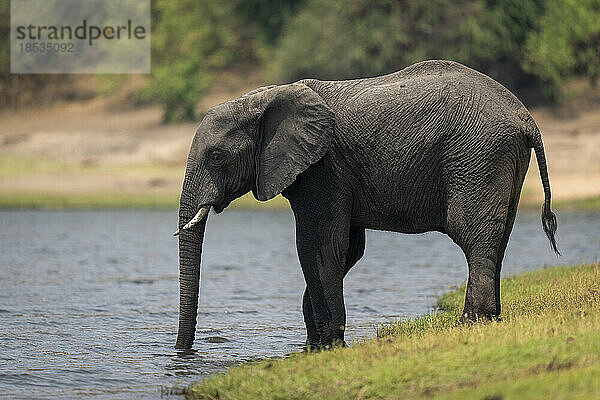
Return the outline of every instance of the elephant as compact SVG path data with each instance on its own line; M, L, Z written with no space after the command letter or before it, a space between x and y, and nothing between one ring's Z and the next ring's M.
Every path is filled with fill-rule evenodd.
M288 200L295 219L297 253L306 285L301 303L309 347L321 348L345 341L346 317L343 293L343 278L365 252L365 228L411 234L435 231L446 234L463 250L469 271L462 319L466 322L500 316L500 275L503 258L513 224L532 148L536 156L544 192L541 220L552 249L559 254L555 236L558 221L551 209L551 193L541 133L528 110L508 89L484 74L453 61L428 60L387 75L361 79L333 81L306 79L288 84L266 86L209 109L196 130L188 156L179 209L179 249L180 313L176 348L189 349L193 344L196 327L201 252L209 209L219 214L235 199L251 191L256 199L263 202L281 194Z

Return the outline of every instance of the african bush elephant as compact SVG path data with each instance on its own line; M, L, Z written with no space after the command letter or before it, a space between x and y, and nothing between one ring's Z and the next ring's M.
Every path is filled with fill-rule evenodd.
M519 100L504 87L485 75L452 61L425 61L388 75L373 78L339 81L302 80L291 84L262 87L209 110L198 127L190 149L180 202L179 223L180 291L180 317L176 348L190 348L193 344L196 321L200 262L204 229L210 207L218 214L235 199L251 191L258 200L268 200L280 193L288 199L295 217L297 250L306 284L303 300L303 311L309 346L324 346L343 340L346 318L343 294L343 279L351 267L362 257L365 247L365 228L405 233L440 232L447 234L465 253L469 274L464 309L464 318L494 317L500 314L500 273L503 256L514 221L523 181L529 164L531 147L535 150L545 196L541 217L544 230L554 251L558 252L554 236L558 222L550 207L551 194L541 135L531 115Z

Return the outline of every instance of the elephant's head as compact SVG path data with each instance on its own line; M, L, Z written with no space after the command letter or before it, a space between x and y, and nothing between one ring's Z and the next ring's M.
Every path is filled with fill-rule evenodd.
M189 152L185 177L181 194L179 217L179 236L180 280L180 310L178 334L176 348L190 349L194 340L197 312L200 264L203 237L208 212L211 207L219 214L233 200L252 190L257 199L264 201L272 198L291 185L299 174L323 157L331 140L334 121L333 113L320 96L304 84L294 84L260 88L241 97L210 109L198 127Z

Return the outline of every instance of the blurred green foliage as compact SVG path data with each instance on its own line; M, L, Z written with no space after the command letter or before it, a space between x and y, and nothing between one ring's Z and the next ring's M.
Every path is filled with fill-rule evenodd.
M337 79L382 74L401 69L409 64L429 58L451 58L465 61L470 58L474 32L472 28L481 13L481 6L469 0L432 0L425 2L417 0L401 1L377 0L311 0L287 26L275 56L276 72L286 79L296 79L310 76L325 79Z
M285 22L303 1L239 0L222 1L212 0L199 1L195 0L154 0L152 14L153 22L152 45L153 69L151 83L141 93L142 97L162 104L165 122L172 122L184 119L192 120L196 117L195 108L202 95L210 86L216 73L221 70L238 68L250 63L258 63L270 46L275 44Z
M154 58L158 59L150 94L165 105L167 119L193 116L193 112L184 111L173 115L172 105L190 111L209 85L211 76L221 69L234 68L244 63L259 61L270 79L276 81L291 81L303 78L340 79L370 76L392 72L418 61L439 58L456 60L491 75L529 103L541 100L560 100L569 81L576 77L585 77L595 82L600 71L600 0L410 0L306 0L302 1L233 0L226 2L156 2L160 16L153 39L161 41L154 45ZM174 42L178 43L179 50L172 52Z
M276 44L287 21L292 18L299 9L305 4L305 0L282 0L278 1L268 0L235 0L234 7L235 13L239 16L246 27L251 27L256 32L258 40L269 46Z
M586 78L595 83L600 73L600 0L280 0L201 0L153 0L152 5L152 75L148 86L140 93L142 97L163 105L165 122L196 118L195 106L220 72L263 68L267 80L279 82L309 77L325 79L354 78L388 73L425 59L445 58L462 62L497 79L529 104L541 100L560 100L566 92L567 84L574 78ZM0 46L0 84L13 80L8 73L9 58L8 46ZM8 36L8 2L0 2L0 32Z
M594 86L600 73L600 0L552 0L547 2L546 10L539 20L539 27L528 36L525 48L527 56L523 64L525 70L543 79L551 84L550 88L555 90L548 95L552 96L561 95L560 90L562 83L574 76L583 76L589 78Z
M334 79L383 74L398 70L416 61L441 58L455 60L487 73L530 102L542 99L559 100L564 93L566 83L573 77L586 77L595 82L600 71L600 0L430 0L426 2L414 0L309 0L298 14L287 23L279 45L275 51L274 70L281 79L292 80L310 76L327 79Z
M152 17L153 21L152 40L152 78L148 87L142 91L142 97L149 98L161 104L164 110L164 120L168 122L195 118L195 107L205 90L210 87L212 73L229 66L231 62L237 58L243 60L245 55L243 45L244 36L233 15L233 6L232 2L184 0L178 1L158 0L153 2Z

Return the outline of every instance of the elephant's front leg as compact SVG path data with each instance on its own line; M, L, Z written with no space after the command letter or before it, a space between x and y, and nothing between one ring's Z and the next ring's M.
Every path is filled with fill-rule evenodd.
M319 333L315 324L314 319L313 312L310 295L307 286L304 291L302 309L306 328L307 332L307 336L306 345L309 347L319 348L321 342Z
M346 321L346 317L343 293L343 280L346 270L345 260L348 247L349 225L344 223L340 223L340 218L299 219L297 214L297 238L298 254L307 286L312 314L312 325L310 319L306 322L309 341L318 337L314 333L315 327L321 346L327 346L335 342L343 342ZM304 310L308 311L308 304L304 304ZM307 313L305 311L305 322Z

